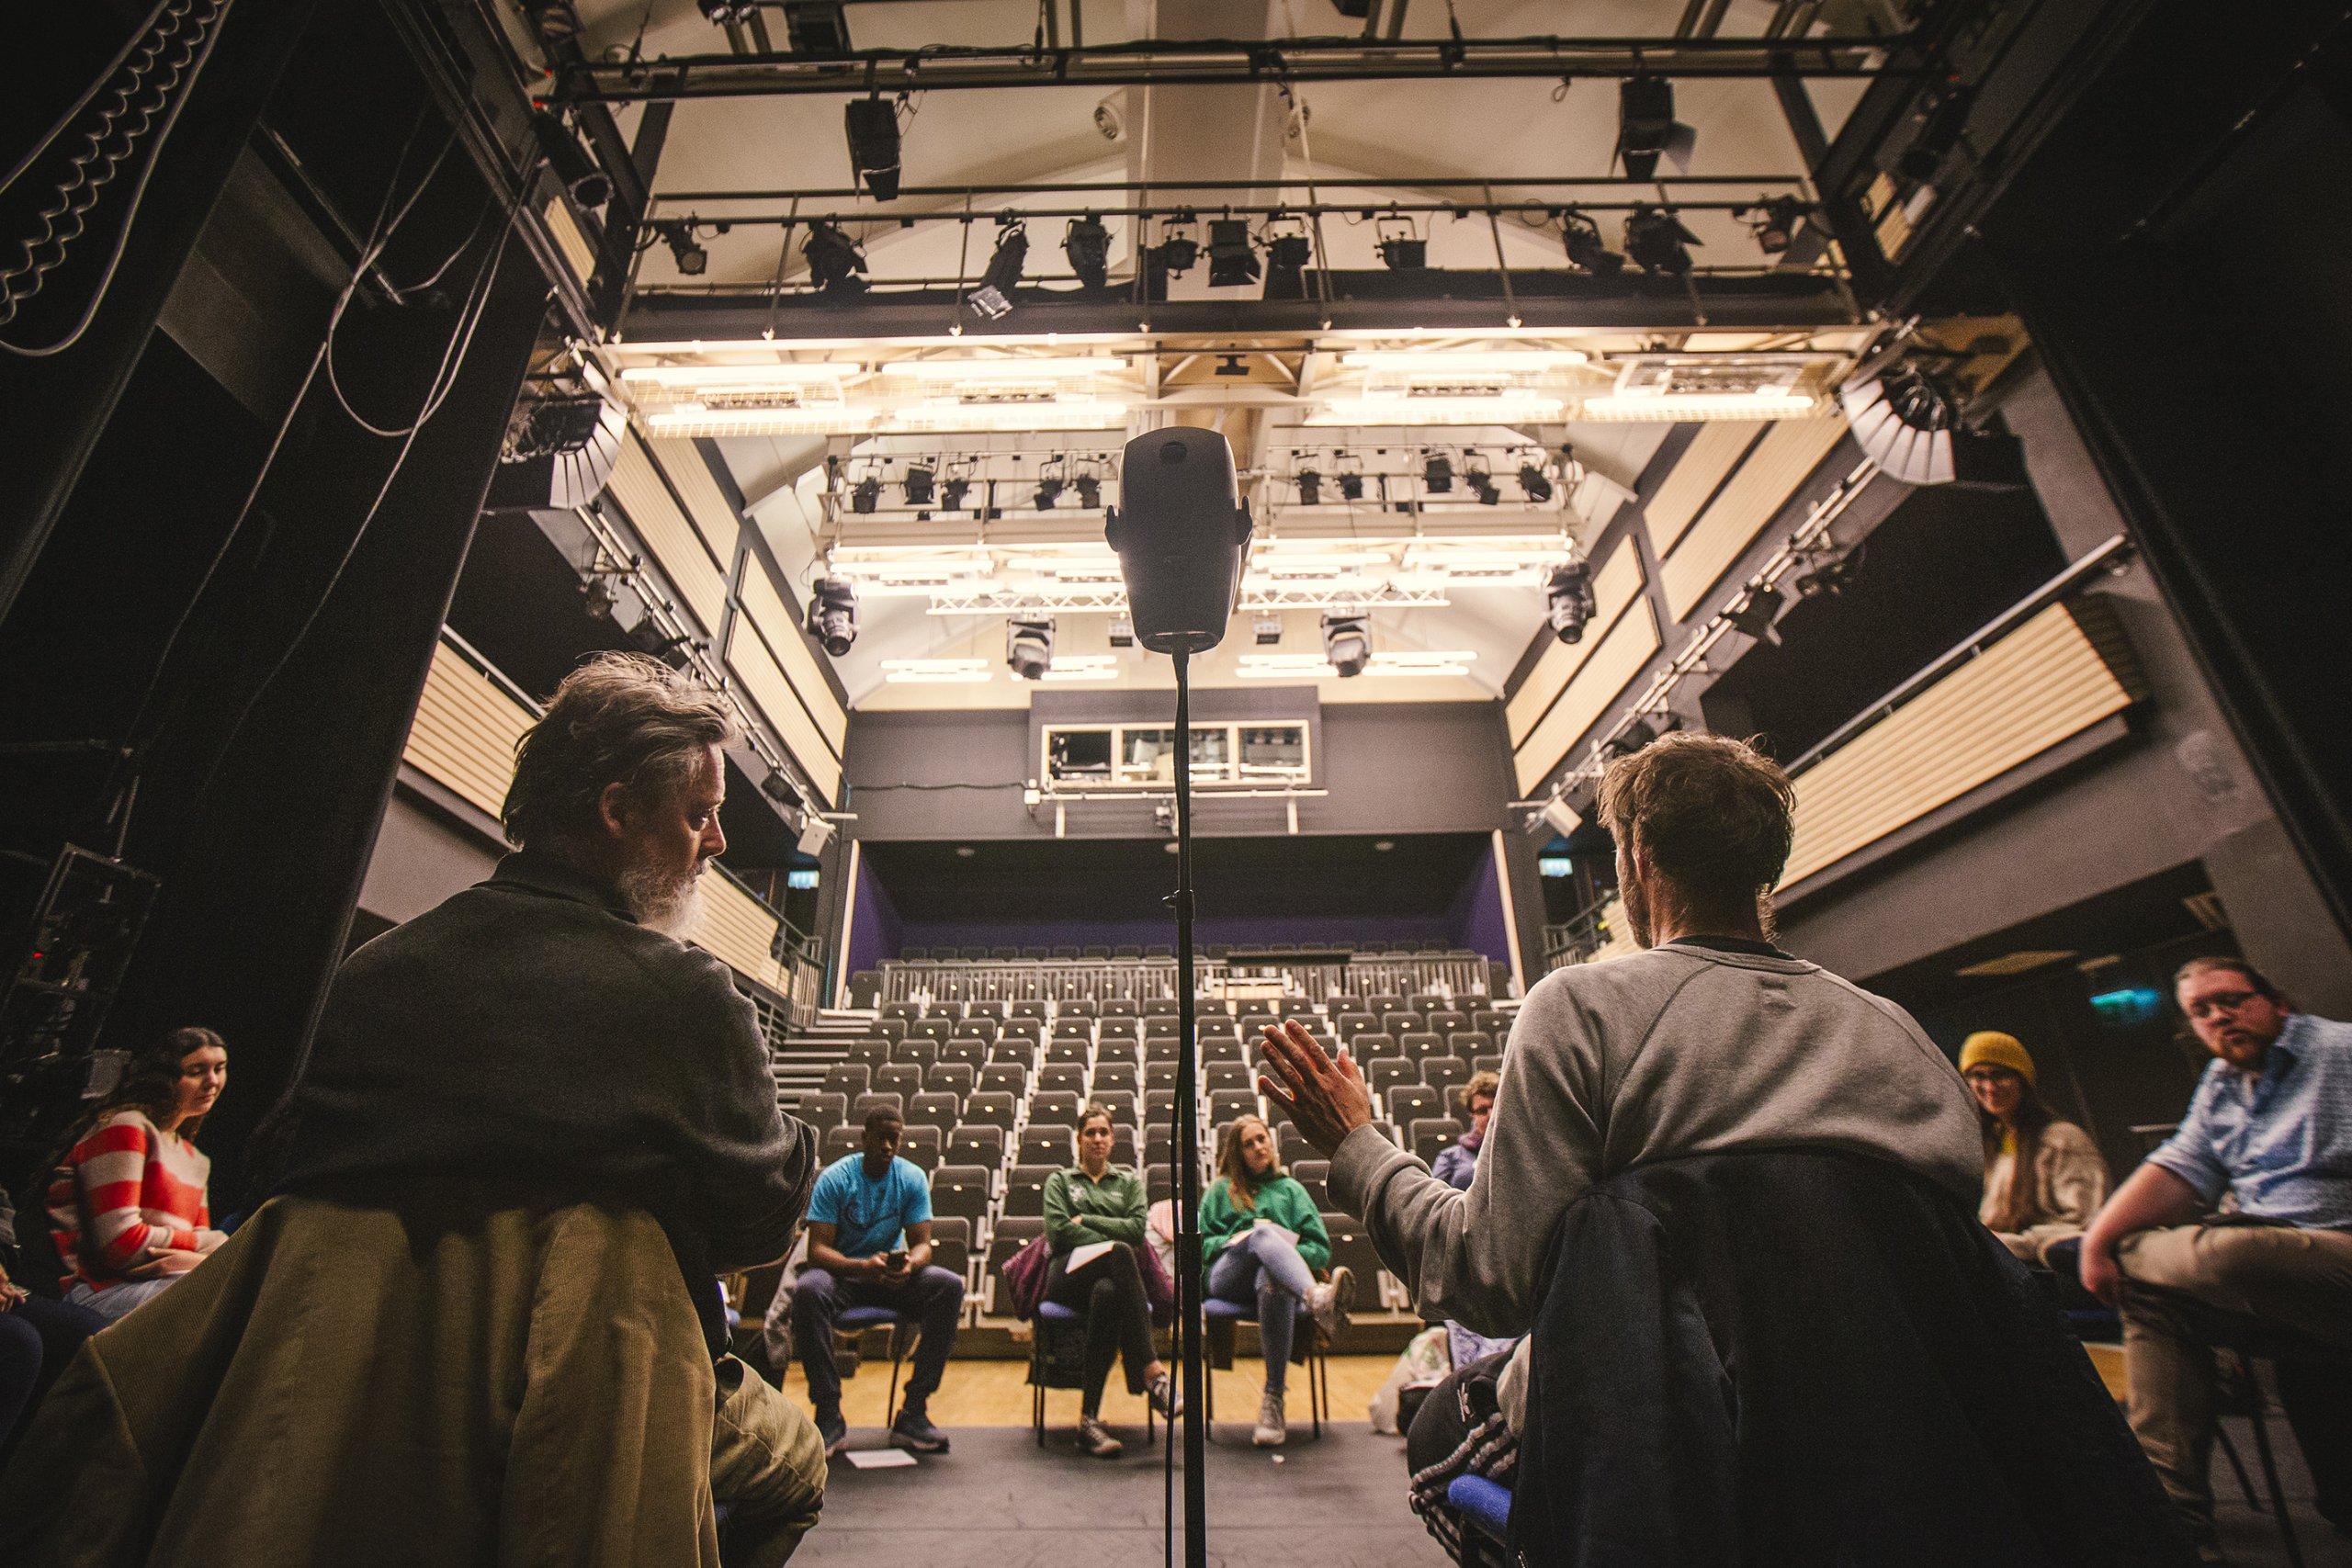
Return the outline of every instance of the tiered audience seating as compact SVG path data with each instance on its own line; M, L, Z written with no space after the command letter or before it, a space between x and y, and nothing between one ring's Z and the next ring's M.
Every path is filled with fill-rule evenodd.
M1048 958L1023 950L923 962L936 989L877 1003L870 1029L793 1109L820 1133L828 1160L856 1150L866 1108L892 1102L908 1120L901 1153L930 1174L941 1264L965 1272L968 1300L980 1316L1010 1316L997 1280L1003 1261L1041 1231L1045 1181L1075 1160L1075 1125L1089 1099L1110 1105L1118 1127L1114 1161L1143 1166L1152 1201L1169 1197L1179 1021L1170 967L1155 953ZM1318 1004L1303 996L1204 998L1198 1005L1204 1183L1219 1133L1238 1114L1263 1114L1277 1129L1284 1162L1323 1206L1336 1257L1399 1302L1360 1224L1329 1209L1328 1167L1257 1090L1256 1028L1278 1016L1305 1019L1328 1043L1344 1040L1366 1067L1379 1113L1400 1142L1430 1158L1465 1129L1460 1089L1476 1070L1499 1067L1514 1009L1449 987L1470 961L1483 981L1487 962L1471 954L1379 955L1372 971L1384 990L1330 990ZM1040 996L950 994L1001 987L1008 963L1029 966Z

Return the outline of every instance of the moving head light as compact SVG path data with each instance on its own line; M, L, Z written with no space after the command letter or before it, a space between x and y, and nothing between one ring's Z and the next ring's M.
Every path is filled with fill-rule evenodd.
M1121 467L1123 504L1107 511L1105 538L1119 557L1136 637L1146 649L1159 653L1199 653L1218 645L1234 609L1252 523L1239 496L1231 449L1222 434L1200 428L1173 426L1136 437L1125 445Z

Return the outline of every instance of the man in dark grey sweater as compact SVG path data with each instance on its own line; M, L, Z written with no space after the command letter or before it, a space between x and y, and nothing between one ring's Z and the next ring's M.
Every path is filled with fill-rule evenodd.
M814 1518L825 1479L822 1448L806 1417L730 1356L714 1274L770 1262L788 1250L813 1184L815 1139L808 1127L781 1116L755 1012L718 960L681 942L699 917L698 876L726 845L717 817L725 788L719 748L734 728L721 700L650 659L607 654L572 672L522 743L504 813L509 836L522 845L484 882L360 948L337 973L310 1052L274 1121L279 1191L372 1193L394 1202L405 1186L473 1184L489 1196L523 1190L645 1209L664 1227L719 1366L714 1481L731 1507L729 1548L755 1523L769 1526L763 1542L726 1552L729 1562L780 1562Z
M1543 1260L1564 1211L1588 1190L1626 1168L1683 1156L1748 1147L1818 1146L1871 1155L1918 1171L1975 1205L1981 1179L1981 1143L1971 1099L1954 1067L1901 1009L1770 944L1770 897L1792 844L1792 792L1781 770L1744 745L1724 738L1677 733L1610 768L1599 810L1616 840L1620 892L1641 953L1554 972L1531 990L1512 1028L1490 1124L1469 1190L1457 1192L1381 1132L1362 1072L1344 1052L1335 1063L1298 1022L1266 1031L1270 1077L1261 1081L1329 1158L1334 1203L1365 1221L1382 1258L1408 1282L1419 1313L1500 1338L1530 1331L1546 1282Z

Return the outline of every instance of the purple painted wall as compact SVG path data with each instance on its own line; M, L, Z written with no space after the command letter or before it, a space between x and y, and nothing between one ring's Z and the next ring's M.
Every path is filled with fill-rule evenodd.
M882 959L896 956L906 940L899 912L868 858L861 857L853 896L854 902L849 949L844 963L844 973L851 975L876 968Z
M1508 964L1510 958L1509 935L1498 865L1491 852L1480 857L1476 868L1449 914L1458 945L1477 951L1494 962Z
M908 922L899 927L900 944L930 948L1172 945L1176 937L1172 915L1165 919L994 922L983 920L947 922ZM1212 943L1250 944L1333 942L1407 942L1452 947L1474 945L1458 940L1450 918L1204 916L1195 920L1196 941L1204 946ZM863 952L863 935L854 939Z

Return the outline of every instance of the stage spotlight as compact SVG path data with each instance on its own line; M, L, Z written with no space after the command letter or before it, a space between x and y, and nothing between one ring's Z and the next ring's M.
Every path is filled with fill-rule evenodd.
M1788 251L1797 226L1810 209L1807 203L1795 196L1783 196L1733 209L1732 217L1747 223L1760 250L1768 255L1779 255Z
M1130 616L1124 615L1111 616L1108 626L1108 641L1110 646L1115 649L1132 648L1136 643L1133 622Z
M897 198L900 182L900 134L896 105L876 96L845 105L845 130L854 184L862 183L876 201L888 202Z
M1569 208L1562 213L1564 244L1567 257L1572 265L1594 276L1612 276L1623 270L1626 258L1621 254L1609 249L1596 221L1579 209Z
M1521 465L1518 472L1519 484L1526 499L1532 503L1541 504L1547 503L1555 497L1555 486L1539 464L1530 461Z
M1035 682L1040 680L1051 663L1056 623L1050 618L1009 620L1007 627L1006 662L1019 679Z
M1342 471L1336 477L1341 497L1346 502L1359 502L1364 497L1364 479L1361 472L1351 471Z
M851 650L858 633L858 604L853 584L846 579L830 575L820 579L813 584L805 612L806 629L831 657L840 658Z
M1852 584L1858 566L1851 551L1827 558L1796 579L1796 590L1801 600L1838 596Z
M534 130L550 174L582 209L602 208L612 197L612 182L555 114L542 109L533 115Z
M871 514L876 511L883 482L877 474L870 473L853 487L851 494L853 512L859 514Z
M1283 623L1279 615L1270 613L1261 613L1253 618L1253 634L1256 646L1263 647L1278 646L1283 631Z
M699 9L713 25L723 26L748 21L756 12L755 0L697 0Z
M1265 248L1266 280L1262 297L1267 299L1304 299L1306 296L1302 273L1312 258L1312 243L1299 219L1277 213L1269 220Z
M708 266L707 251L695 241L692 223L684 220L656 220L651 226L653 232L671 251L676 269L683 276L692 276L703 275Z
M783 6L789 53L813 59L840 59L853 51L842 0L788 0ZM756 8L752 0L738 0L738 6L747 20Z
M1064 481L1057 477L1049 476L1041 479L1034 493L1034 499L1036 509L1043 511L1054 508L1064 487Z
M1774 626L1784 605L1784 595L1775 587L1758 587L1749 590L1738 608L1725 612L1725 618L1734 629L1750 637L1778 644L1781 640Z
M1638 203L1625 220L1623 243L1628 255L1634 265L1652 275L1687 275L1693 264L1687 246L1704 243L1684 226L1673 210Z
M1190 212L1180 212L1170 216L1164 223L1162 242L1150 252L1152 265L1169 276L1180 276L1191 270L1199 261L1201 246L1192 229L1197 219Z
M1679 718L1672 714L1639 715L1630 719L1624 728L1601 748L1604 757L1614 759L1632 755L1643 750L1665 734L1678 730L1682 727Z
M1298 471L1295 478L1300 503L1304 505L1315 505L1320 502L1321 475L1313 468L1305 468Z
M1971 489L2013 490L2025 484L2020 444L2015 436L1966 428L1958 401L1921 364L1899 359L1878 371L1849 380L1838 395L1858 445L1891 477L1914 485L1951 482Z
M1241 287L1257 280L1261 274L1261 265L1245 220L1214 220L1209 225L1208 254L1210 265L1209 287L1216 288Z
M985 320L1000 321L1012 311L1014 292L1023 276L1028 243L1023 226L1017 220L1001 219L998 243L979 284L967 301L973 311Z
M944 481L942 488L941 503L944 509L953 512L964 510L967 494L971 482L967 476L952 476Z
M1069 221L1062 247L1069 264L1085 289L1098 293L1107 288L1111 235L1106 226L1092 212Z
M826 294L856 293L867 288L867 280L860 275L866 271L866 261L859 245L836 225L820 220L812 223L803 248L803 257L809 269L811 280Z
M1080 473L1072 482L1080 508L1088 510L1098 509L1101 505L1101 479L1091 473Z
M1363 615L1344 615L1327 614L1320 619L1326 657L1339 676L1349 678L1360 675L1367 666L1371 656L1368 618Z
M1964 133L1976 95L1975 87L1955 84L1948 88L1927 113L1917 137L1898 159L1897 169L1903 176L1923 183L1932 180Z
M910 463L905 471L903 481L904 500L910 508L929 508L933 502L935 472L933 468L924 463Z
M1381 218L1374 225L1378 237L1376 248L1385 266L1393 271L1423 270L1427 265L1427 241L1417 235L1410 220L1398 215Z
M1466 467L1464 479L1480 504L1489 506L1499 504L1500 493L1489 469L1482 467Z
M1573 561L1555 568L1547 579L1545 592L1547 623L1557 640L1567 645L1579 642L1595 610L1595 596L1588 564Z
M1626 175L1636 180L1653 180L1661 153L1679 169L1687 173L1696 134L1690 127L1675 120L1674 85L1666 78L1644 75L1622 81L1617 152Z
M1453 473L1452 462L1443 454L1424 449L1423 487L1426 492L1431 494L1450 493L1453 490Z

